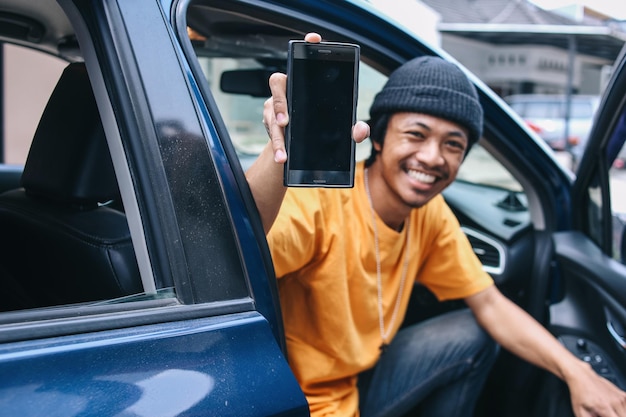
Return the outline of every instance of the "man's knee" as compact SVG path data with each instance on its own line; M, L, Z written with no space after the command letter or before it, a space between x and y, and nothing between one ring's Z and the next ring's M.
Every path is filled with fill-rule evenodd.
M475 354L473 356L473 364L474 368L482 368L485 374L491 369L499 353L499 346L483 328L479 325L470 309L459 312L461 322L464 329L462 337L466 337L469 340L473 341Z
M425 324L422 329L426 332L418 332L422 338L432 338L433 342L441 345L442 347L454 350L463 351L470 355L476 366L483 366L489 369L497 357L499 350L499 346L483 328L479 325L470 309L462 309L447 313L432 319L432 323Z

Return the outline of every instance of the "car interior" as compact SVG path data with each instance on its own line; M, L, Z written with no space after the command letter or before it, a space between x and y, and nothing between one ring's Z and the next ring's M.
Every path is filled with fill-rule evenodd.
M554 213L554 205L562 204L560 197L544 189L545 182L570 182L573 176L565 169L557 174L540 172L542 164L554 164L554 160L541 161L513 147L519 135L528 135L512 124L511 115L502 113L503 102L492 97L485 100L485 130L483 139L469 153L455 182L443 194L457 216L477 255L502 292L554 332L568 349L584 360L598 360L592 365L606 378L623 387L626 381L618 370L621 366L609 358L616 357L623 361L623 355L592 326L584 330L581 324L557 325L572 312L564 312L561 306L569 304L571 287L570 279L558 280L561 265L556 262L552 231L562 227L561 221ZM394 54L382 47L374 48L356 34L334 27L316 26L316 21L302 22L295 18L288 21L278 13L274 16L266 10L247 13L245 9L235 10L218 1L200 1L192 3L187 13L187 23L192 34L193 51L200 62L217 61L221 44L244 43L245 49L231 49L224 55L233 65L215 98L221 104L235 99L239 104L233 108L245 108L245 101L261 110L268 73L285 68L285 46L290 38L301 38L307 31L318 31L331 40L361 43L361 66L358 114L362 120L368 120L367 107L396 64L388 58ZM488 383L476 414L485 416L568 415L569 400L566 388L562 382L502 350ZM426 288L418 284L414 287L404 326L448 311L466 307L462 301L439 302ZM245 112L233 111L226 105L221 105L221 112L229 129L230 140L238 151L241 143L250 143L250 132L240 127L253 125L260 116L258 112L242 124ZM213 91L217 90L217 74L211 72L207 79ZM247 152L239 151L242 167L248 166ZM367 143L357 155L364 158L370 153ZM577 300L572 308L579 309L591 302ZM261 144L265 141L265 132L259 130ZM203 68L216 68L204 63ZM551 151L542 153L551 157Z
M68 304L121 297L141 292L142 286L126 219L123 211L117 183L102 126L84 63L72 63L67 66L49 100L33 139L21 178L21 187L0 194L0 222L4 238L0 244L0 263L2 267L2 281L16 295L10 304L3 304L2 310L12 310ZM55 280L50 280L49 271L55 271Z
M266 76L273 71L284 71L286 63L286 46L289 39L302 37L308 24L300 22L301 30L285 30L279 17L270 23L251 18L243 12L225 12L220 2L204 2L189 7L187 24L191 27L193 49L211 86L218 103L232 142L239 155L244 170L249 164L249 149L253 149L254 134L258 135L256 148L265 144L266 134L260 122L254 129L254 123L261 118L262 103L268 95ZM527 278L532 275L536 241L526 189L506 165L506 159L501 162L490 150L495 147L485 138L472 149L463 165L457 181L444 192L445 198L459 219L484 267L493 277L504 294L526 308L530 302L529 292L532 282ZM369 104L386 79L386 74L392 67L384 69L385 61L376 62L376 52L362 46L362 54L358 113L362 120L367 120ZM463 301L439 302L427 288L416 283L412 293L410 306L403 325L408 325L445 312L466 307ZM504 354L499 367L494 372L494 388L511 372L523 372L524 365ZM218 74L206 71L225 64L228 60L228 69L218 83ZM365 142L356 154L363 159L369 154L370 143ZM359 41L345 38L341 34L333 32L328 35L333 40ZM241 108L248 109L256 107L257 111L242 112ZM219 8L212 9L209 4L219 4ZM233 45L232 49L221 45ZM511 387L519 391L523 387ZM324 34L329 32L318 28Z
M302 33L280 27L280 23L264 24L241 13L229 12L209 7L205 3L189 7L187 23L190 27L193 48L221 111L232 142L240 158L240 162L244 171L256 154L249 152L255 148L257 152L266 144L266 133L261 123L255 123L262 118L262 104L269 94L268 75L276 71L284 71L286 66L286 44L291 39L302 37ZM505 291L509 286L513 297L520 289L520 279L528 275L529 256L532 252L531 223L527 198L520 183L484 146L485 140L472 149L463 165L459 178L445 193L445 197L459 218L486 269L494 275ZM375 69L367 48L362 49L358 112L361 120L367 120L369 104L386 79L385 73ZM438 302L431 306L412 309L415 314L429 315L432 307L437 314L443 306ZM361 144L356 159L368 157L371 144L367 141ZM471 206L467 203L478 195L493 204ZM458 303L449 303L456 309ZM489 170L477 168L487 166ZM220 73L220 68L228 68ZM417 296L424 301L428 299Z

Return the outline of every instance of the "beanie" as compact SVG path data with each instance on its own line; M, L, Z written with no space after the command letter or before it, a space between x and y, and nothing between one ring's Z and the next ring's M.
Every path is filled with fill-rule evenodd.
M468 129L469 135L469 144L468 148L480 139L482 133L483 111L475 87L459 67L438 57L428 56L422 56L411 60L396 69L390 76L382 90L377 94L370 108L370 114L371 118L387 113L408 112L422 113L452 121Z

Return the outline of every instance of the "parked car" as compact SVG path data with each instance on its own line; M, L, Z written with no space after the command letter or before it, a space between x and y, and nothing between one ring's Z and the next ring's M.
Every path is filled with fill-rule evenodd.
M601 99L594 95L572 95L568 114L568 103L566 95L534 94L518 94L505 97L505 100L546 143L553 149L557 151L567 151L573 156L575 161L579 161L583 154L592 125L594 115ZM570 120L566 126L566 119Z
M308 416L307 402L289 368L273 268L263 230L242 169L267 140L261 121L262 103L269 94L266 82L270 72L285 70L287 41L316 30L329 40L354 42L361 46L359 119L367 119L367 107L392 70L417 55L451 56L429 46L364 1L314 0L92 0L0 0L0 38L4 44L5 85L17 93L4 95L2 107L22 129L41 95L50 96L35 129L25 163L7 165L0 169L0 278L4 296L0 306L0 416L198 416ZM623 147L624 137L613 135L619 116L626 113L626 65L623 55L617 62L575 181L544 144L502 100L473 75L485 112L484 136L468 155L458 179L444 194L483 264L503 293L541 322L570 349L607 378L626 389L626 273L623 230L613 233L612 195L624 195L624 183L610 177L611 149ZM566 390L558 380L502 351L485 387L475 416L479 417L556 416L569 404ZM458 302L439 303L424 287L415 286L405 324L465 306ZM58 82L51 93L36 85L58 68ZM4 126L4 144L14 144L20 130ZM359 159L369 151L367 144L359 150Z

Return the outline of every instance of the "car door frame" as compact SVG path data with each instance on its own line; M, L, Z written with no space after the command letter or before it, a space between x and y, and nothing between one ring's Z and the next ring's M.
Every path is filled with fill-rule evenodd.
M614 64L612 77L608 84L595 118L589 140L572 188L572 229L555 233L553 237L556 261L559 266L560 276L553 284L550 328L574 354L593 365L596 370L602 369L596 361L602 360L607 377L618 384L622 389L626 389L626 373L617 371L626 369L626 341L622 330L626 324L626 266L613 258L611 197L609 175L611 161L607 158L606 150L613 131L621 114L626 110L626 61L625 48ZM599 226L594 219L599 219ZM619 333L614 328L621 328Z
M237 246L229 255L237 267L226 266L203 279L202 271L192 276L190 248L181 245L180 220L171 201L172 187L164 170L157 129L159 118L172 114L189 124L169 133L178 138L192 128L202 142L215 142L217 137L206 112L199 108L175 45L168 16L170 3L149 1L123 2L112 0L93 2L60 0L66 12L78 24L77 37L83 51L111 150L118 158L116 169L139 261L144 263L144 284L156 279L160 286L174 286L179 297L95 306L64 306L48 311L28 311L3 314L0 326L0 372L17 378L0 381L0 402L11 407L0 407L0 415L39 415L43 408L33 409L27 405L49 395L66 394L76 400L60 404L48 415L73 415L76 402L88 404L85 415L116 414L110 411L142 399L140 393L157 379L165 378L182 390L165 391L160 399L175 403L194 389L192 376L200 377L203 387L189 409L226 415L308 415L307 403L287 363L273 328L255 303L249 280L254 277L258 289L268 280L266 269L252 270L242 254L242 245L256 245L255 239L236 233L238 223L248 223L247 211L235 200L239 190L228 178L228 165L212 183L224 205L222 221L230 229L229 236ZM222 150L207 146L205 160L213 167L221 163ZM243 282L244 294L219 283L230 278ZM160 412L159 401L144 405L152 408L151 415ZM162 85L159 70L170 76L170 84ZM176 106L162 100L168 92L175 98ZM165 57L160 66L144 67L149 62L157 62ZM212 243L225 236L211 235ZM152 54L152 59L141 57L141 53Z

